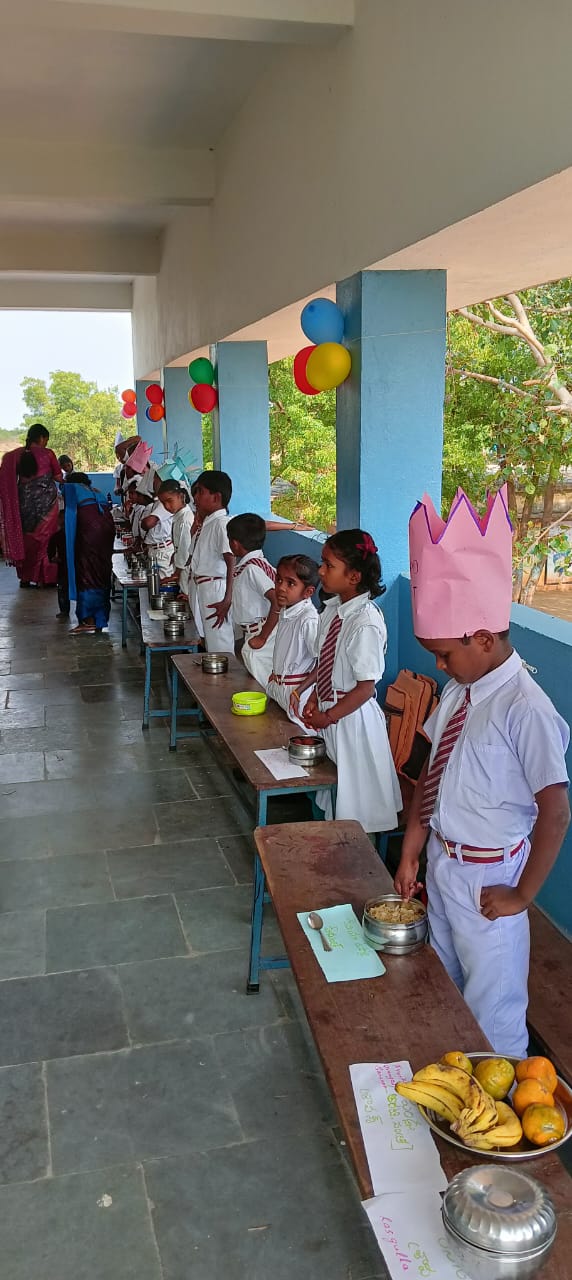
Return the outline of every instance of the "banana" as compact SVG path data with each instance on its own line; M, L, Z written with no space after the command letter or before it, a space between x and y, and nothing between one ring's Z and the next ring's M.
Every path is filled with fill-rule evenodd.
M414 1074L413 1081L427 1084L440 1084L453 1092L461 1101L464 1107L475 1110L480 1114L486 1104L486 1100L488 1096L474 1077L470 1076L463 1070L453 1066L436 1063L427 1066Z
M522 1136L522 1127L518 1117L511 1107L504 1103L497 1101L496 1106L498 1124L485 1133L470 1134L463 1138L464 1143L473 1149L488 1151L498 1148L511 1148L519 1142Z
M448 1090L440 1086L428 1084L426 1085L412 1081L406 1084L400 1082L396 1084L396 1092L418 1105L431 1109L451 1124L458 1119L462 1108L460 1100Z
M484 1108L480 1114L476 1114L474 1110L465 1108L461 1113L460 1117L451 1127L464 1142L470 1136L488 1132L492 1128L498 1123L497 1113L495 1109Z

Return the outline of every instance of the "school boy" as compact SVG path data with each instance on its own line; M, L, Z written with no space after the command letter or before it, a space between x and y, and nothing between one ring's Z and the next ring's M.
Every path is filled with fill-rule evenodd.
M275 581L277 573L262 553L266 534L266 523L262 517L254 513L244 513L230 519L227 530L231 550L238 561L233 583L233 619L236 627L240 627L243 641L241 657L249 673L265 688L272 672L275 634L279 611L276 605Z
M232 592L235 559L231 552L227 533L228 515L227 508L232 492L232 481L224 471L204 471L197 480L194 495L197 515L202 522L191 556L191 570L196 590L207 652L234 653L234 635L231 612Z
M498 1054L525 1057L528 1043L526 1022L529 939L528 909L554 864L570 821L565 754L570 738L569 727L525 669L509 638L512 565L512 534L505 487L489 500L485 515L481 519L460 489L445 524L426 495L413 511L409 529L414 632L424 648L435 655L438 669L450 676L437 708L424 726L433 748L417 784L394 885L405 898L417 892L419 857L429 834L427 857L428 912L432 944Z

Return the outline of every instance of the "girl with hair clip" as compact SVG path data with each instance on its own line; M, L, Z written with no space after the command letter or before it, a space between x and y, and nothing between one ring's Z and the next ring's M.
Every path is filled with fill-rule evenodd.
M173 577L177 579L181 595L188 599L189 595L189 563L191 551L191 534L194 517L193 507L188 490L176 480L169 479L161 483L158 496L166 510L173 516L172 529L172 537L174 546Z
M329 757L338 765L338 783L335 818L358 820L368 834L390 830L397 826L397 816L402 804L398 781L390 749L384 715L376 699L376 685L384 671L387 634L383 615L372 600L382 594L381 565L373 538L361 529L338 531L327 540L323 549L320 579L325 592L332 595L320 616L316 650L318 660L315 669L297 689L298 696L314 685L302 716L306 727L324 736ZM331 805L321 804L319 792L317 802L331 818Z
M294 723L307 734L308 730L301 718L305 702L309 695L309 688L302 696L296 691L307 674L314 671L319 617L312 601L318 582L318 563L304 555L286 555L279 560L276 572L276 605L280 612L275 635L272 672L267 685L267 692L283 709Z

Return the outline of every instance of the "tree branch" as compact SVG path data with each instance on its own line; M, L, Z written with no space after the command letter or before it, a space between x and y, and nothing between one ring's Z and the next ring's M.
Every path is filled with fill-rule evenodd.
M449 365L446 370L447 374L452 374L464 378L468 378L497 386L518 396L534 400L540 399L534 392L524 390L500 378L464 369L458 369Z
M457 313L467 319L472 323L485 328L492 332L496 332L501 333L507 336L522 337L519 331L515 326L501 325L484 319L473 312L466 308L460 308Z

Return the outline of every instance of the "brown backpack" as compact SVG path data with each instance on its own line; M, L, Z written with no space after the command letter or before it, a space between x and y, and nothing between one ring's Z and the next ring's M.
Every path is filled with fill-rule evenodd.
M403 774L413 782L417 780L430 748L429 740L423 731L423 725L437 704L438 700L436 681L429 677L415 673L407 669L402 669L394 682L387 689L384 707L390 745L397 773Z

